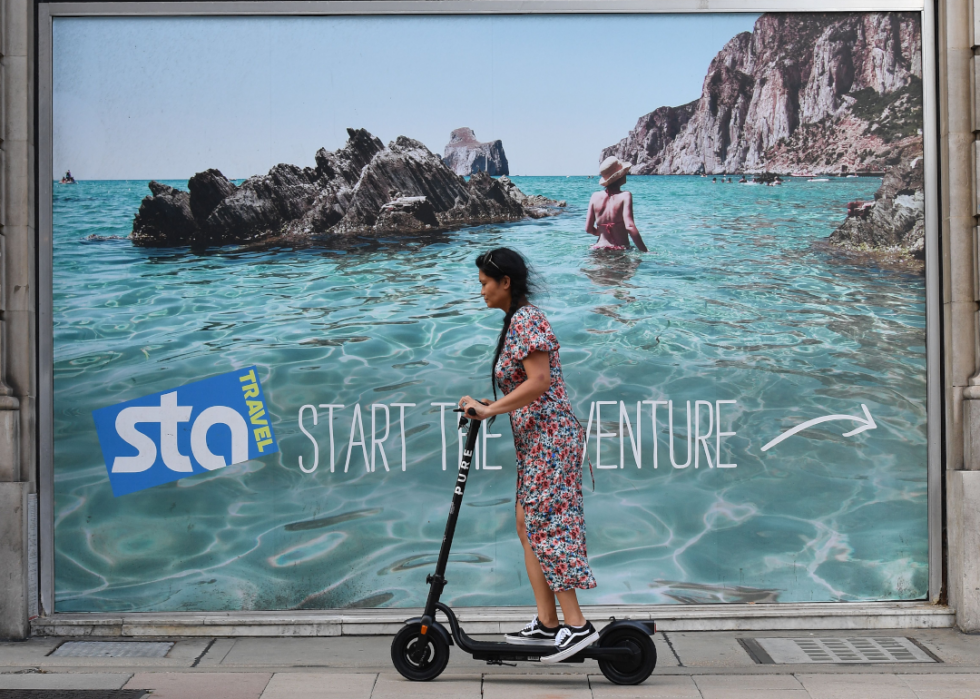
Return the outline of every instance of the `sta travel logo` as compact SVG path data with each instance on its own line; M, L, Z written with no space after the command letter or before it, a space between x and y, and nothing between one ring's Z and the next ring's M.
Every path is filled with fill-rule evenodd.
M93 415L114 496L119 496L278 452L278 448L255 366L188 384L173 390L157 393L94 411Z

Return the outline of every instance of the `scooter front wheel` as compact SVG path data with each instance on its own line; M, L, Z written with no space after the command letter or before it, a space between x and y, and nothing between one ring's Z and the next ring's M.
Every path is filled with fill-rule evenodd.
M422 637L420 623L405 625L395 637L391 646L391 656L393 664L400 674L410 681L429 681L439 676L447 666L450 652L448 646L438 633L431 632Z
M598 661L599 667L604 676L612 683L622 685L633 685L640 684L648 678L655 668L657 661L656 647L649 635L631 626L610 631L600 642L600 647L605 648L613 647L633 650L632 657L612 660L603 658Z

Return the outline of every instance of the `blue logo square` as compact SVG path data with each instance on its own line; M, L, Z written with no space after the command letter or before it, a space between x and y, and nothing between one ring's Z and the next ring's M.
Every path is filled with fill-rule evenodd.
M119 496L278 452L277 444L255 366L245 368L93 411L93 415L114 496Z

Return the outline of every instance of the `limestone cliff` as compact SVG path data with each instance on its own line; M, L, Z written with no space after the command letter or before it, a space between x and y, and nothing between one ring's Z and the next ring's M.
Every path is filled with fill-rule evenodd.
M625 161L633 163L632 173L641 175L658 174L668 147L690 120L698 104L696 100L679 107L661 107L650 113L640 117L635 128L621 141L616 145L603 150L601 160L614 155Z
M761 15L752 30L732 38L711 62L698 100L679 107L662 107L644 116L625 139L601 152L600 160L611 154L637 164L633 171L638 174L692 174L702 171L712 174L762 171L828 173L883 170L901 162L909 162L921 152L922 74L920 27L917 13L786 13Z
M452 131L450 139L444 150L443 161L456 175L467 176L481 171L493 176L509 175L509 169L508 164L501 140L497 140L490 142L478 142L471 128L464 127Z

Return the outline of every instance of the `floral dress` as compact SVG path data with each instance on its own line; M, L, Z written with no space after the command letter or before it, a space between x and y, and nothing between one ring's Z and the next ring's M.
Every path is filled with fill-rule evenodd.
M551 384L548 390L533 403L510 413L517 458L517 500L524 509L527 536L551 589L556 592L596 587L596 582L587 560L582 488L582 462L585 431L574 415L566 393L558 352L559 344L543 312L534 306L525 305L514 314L495 371L495 379L506 395L528 379L522 361L533 351L546 351L549 356Z

